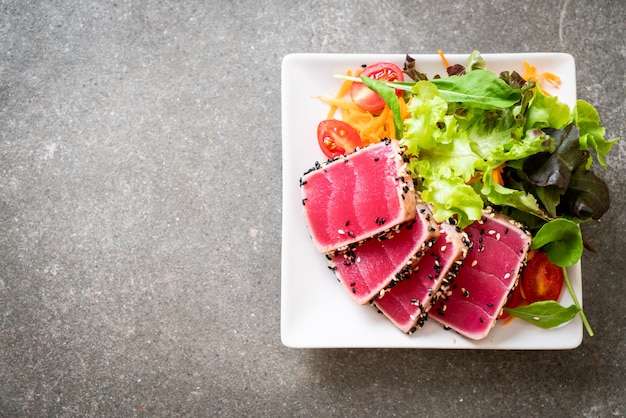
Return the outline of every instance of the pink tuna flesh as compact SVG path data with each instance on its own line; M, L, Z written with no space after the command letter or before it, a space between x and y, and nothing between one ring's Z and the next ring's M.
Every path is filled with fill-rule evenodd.
M408 174L398 142L388 140L358 150L347 156L336 159L322 165L317 164L315 169L305 174L301 179L302 202L305 216L314 246L321 252L331 252L362 241L375 235L383 233L398 225L415 217L416 198L412 180Z
M472 244L472 247L459 271L445 299L441 298L429 312L429 316L446 326L469 338L478 340L487 336L517 281L518 274L525 262L531 238L519 225L503 215L494 212L486 211L485 216L465 229Z
M394 323L400 330L406 333L411 333L422 326L432 302L438 298L441 291L445 291L458 270L460 262L466 255L468 246L467 237L464 233L455 230L455 227L447 223L443 223L439 226L441 234L433 246L425 252L423 256L415 266L415 271L408 277L386 291L383 296L374 300L375 307Z
M439 233L436 224L432 219L430 212L424 204L418 204L417 216L413 221L400 225L397 231L385 238L367 240L361 245L340 252L330 258L329 264L353 300L361 305L366 304L394 283L402 279L412 272L412 266L424 252L425 248L432 245Z

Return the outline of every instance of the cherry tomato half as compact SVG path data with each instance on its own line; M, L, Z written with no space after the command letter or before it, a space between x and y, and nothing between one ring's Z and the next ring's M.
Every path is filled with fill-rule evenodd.
M558 299L562 290L564 280L562 268L551 263L544 252L538 251L530 259L523 271L518 284L504 306L507 308L513 308L528 305L535 302ZM498 318L503 319L509 316L505 311Z
M350 92L353 102L365 111L376 112L381 110L385 107L385 102L379 94L373 91L363 84L359 82L354 82L351 87ZM385 82L404 81L404 76L402 71L399 67L392 63L386 62L380 62L367 66L361 73L370 78ZM400 97L403 93L399 90L396 90L396 94Z
M328 119L320 122L317 129L318 142L321 149L326 156L330 159L353 152L358 147L362 146L360 135L353 127L344 121L333 119Z
M521 289L522 297L530 304L538 301L551 300L557 300L560 295L563 285L564 280L562 268L551 263L544 252L539 251L535 254L533 258L529 261L522 274Z

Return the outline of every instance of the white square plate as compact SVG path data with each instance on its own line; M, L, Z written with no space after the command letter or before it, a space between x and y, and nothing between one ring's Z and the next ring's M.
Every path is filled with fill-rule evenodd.
M284 345L296 348L375 348L506 349L567 349L577 347L582 341L582 322L578 316L568 323L556 328L545 330L516 318L508 324L498 323L487 337L480 341L470 340L452 331L447 331L434 320L427 321L423 328L411 335L403 334L387 319L368 306L361 306L353 303L327 266L325 256L314 250L302 211L299 179L314 163L326 159L317 145L316 132L318 123L326 117L329 108L314 97L335 94L342 81L333 77L350 69L355 70L362 65L383 61L393 62L402 68L406 55L346 54L292 54L284 57L282 64L282 115L283 203L281 285L281 337ZM537 67L538 72L551 72L561 77L561 87L548 91L572 107L576 100L575 62L571 55L560 53L526 53L522 54L483 54L488 69L498 73L505 70L523 73L523 62L526 61ZM445 69L439 54L427 55L411 55L416 61L417 69L432 78L436 74L446 75ZM568 268L569 277L575 292L582 304L581 263ZM465 64L467 55L445 55L450 64ZM569 294L564 288L559 302L565 306L573 304Z

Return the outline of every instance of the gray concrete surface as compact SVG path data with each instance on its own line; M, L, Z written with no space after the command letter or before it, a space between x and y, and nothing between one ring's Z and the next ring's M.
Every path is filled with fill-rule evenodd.
M483 51L488 52L563 51L577 58L578 96L596 105L609 135L625 137L626 5L623 1L414 2L254 1L175 2L118 0L102 2L0 2L0 416L552 416L624 416L626 412L624 314L626 144L622 141L612 152L605 174L613 193L613 207L601 223L584 225L584 233L598 253L584 255L583 268L586 313L596 333L575 350L538 352L344 349L338 350L298 350L285 348L280 341L281 158L280 67L282 56L295 52L353 52L418 53Z

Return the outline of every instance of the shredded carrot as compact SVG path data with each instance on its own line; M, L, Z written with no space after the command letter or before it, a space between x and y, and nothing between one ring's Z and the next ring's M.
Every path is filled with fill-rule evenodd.
M503 321L502 324L504 326L505 326L511 323L515 317L511 316L510 317Z
M523 64L524 68L524 73L521 77L527 81L532 81L538 83L545 95L551 96L543 87L542 83L545 82L558 89L560 82L560 78L559 76L549 72L538 73L536 67L525 61Z
M323 102L333 107L343 109L356 111L361 110L355 103L350 100L341 98L322 96L317 97ZM327 119L331 119L334 117L332 116ZM334 116L334 111L333 114Z
M362 109L354 103L349 95L350 88L353 82L345 79L335 96L318 96L317 98L324 103L330 106L327 119L335 118L336 111L340 111L341 120L349 124L359 132L363 145L379 142L382 138L397 139L395 129L393 113L386 104L381 113L375 114ZM403 120L409 117L409 113L407 109L407 104L402 97L399 98L400 114ZM353 73L356 77L363 71L359 69ZM350 76L351 72L348 70L345 75Z
M531 249L533 250L529 250L527 254L527 262L531 260L537 253L538 251L538 249Z
M527 299L522 286L518 284L520 292L520 294L522 298L522 299L526 300Z
M447 68L451 66L445 57L443 52L440 48L438 51L438 53L442 60L444 65Z
M352 85L353 81L346 78L342 84L335 97L335 98L339 99L345 96L349 92ZM337 105L331 105L331 106L327 115L327 119L332 119L334 116L339 106ZM352 73L351 69L346 71L346 76L351 77ZM362 71L360 69L355 72L355 76L358 77Z
M504 169L505 164L503 164L499 166L492 170L492 176L495 182L501 186L505 185L504 184L502 173Z

